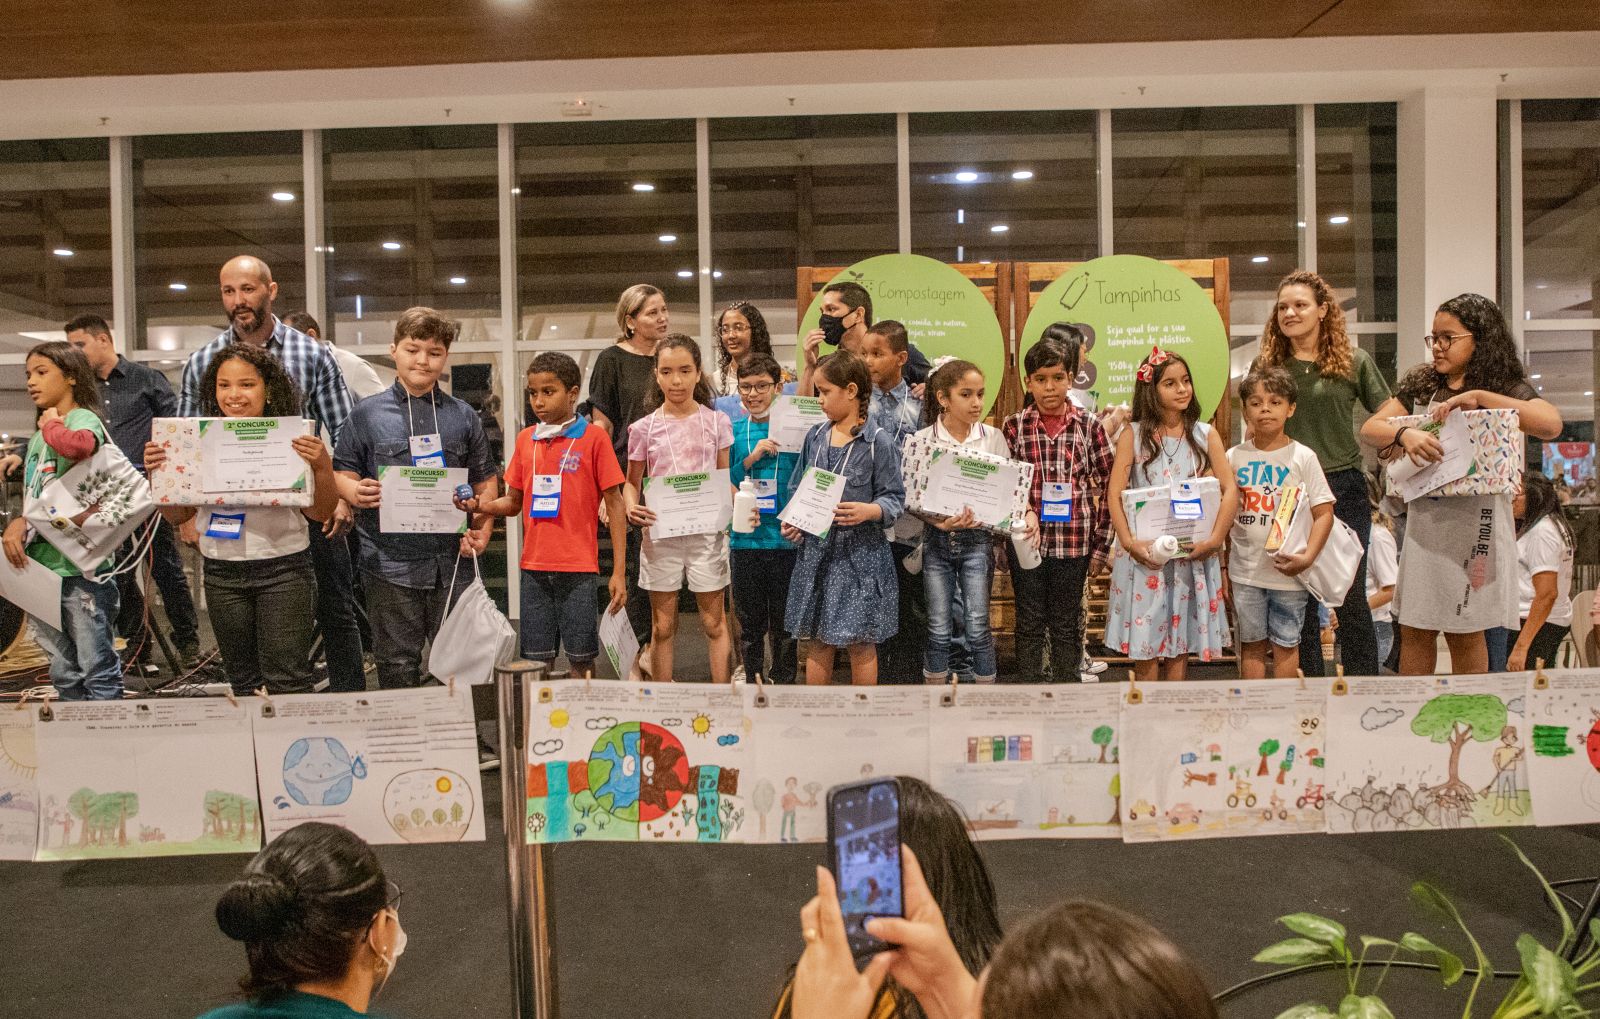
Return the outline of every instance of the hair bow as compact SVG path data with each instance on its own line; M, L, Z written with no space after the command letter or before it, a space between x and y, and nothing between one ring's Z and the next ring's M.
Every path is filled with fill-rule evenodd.
M934 359L931 364L931 372L936 372L945 365L959 359L953 355L942 355Z
M1152 351L1137 370L1136 377L1139 381L1148 383L1154 380L1156 373L1156 368L1170 360L1172 355L1168 352L1161 350L1158 345L1152 346Z

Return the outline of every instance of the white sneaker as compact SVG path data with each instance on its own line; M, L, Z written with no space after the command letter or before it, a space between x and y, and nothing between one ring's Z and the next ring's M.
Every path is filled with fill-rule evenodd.
M1095 674L1097 675L1106 671L1108 667L1107 663L1103 661L1090 658L1085 668L1086 672Z
M1085 671L1080 673L1080 682L1089 683L1098 683L1101 677L1096 673L1092 671Z

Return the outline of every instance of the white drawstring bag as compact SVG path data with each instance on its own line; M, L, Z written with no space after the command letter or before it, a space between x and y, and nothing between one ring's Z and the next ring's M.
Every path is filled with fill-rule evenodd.
M1334 517L1332 529L1320 553L1310 566L1295 578L1320 602L1331 609L1341 607L1349 592L1364 551L1357 533L1342 521ZM1312 519L1311 509L1302 497L1286 532L1282 551L1298 555L1307 549ZM1355 596L1365 597L1365 591L1360 591Z
M495 668L516 656L517 634L489 596L481 578L477 557L472 557L475 577L447 612L432 642L428 662L429 672L442 682L457 681L471 686L491 682ZM459 556L448 594L453 595L459 567Z
M91 576L156 509L149 483L116 445L105 440L95 453L44 485L38 497L24 497L23 514L32 528L72 562L85 575Z

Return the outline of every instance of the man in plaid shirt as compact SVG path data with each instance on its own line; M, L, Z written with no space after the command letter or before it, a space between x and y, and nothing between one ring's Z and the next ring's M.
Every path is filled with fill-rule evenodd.
M220 293L231 326L188 358L183 372L178 414L190 418L202 415L202 381L214 357L236 341L261 346L276 355L301 392L304 416L322 423L324 441L332 448L353 406L338 363L328 346L284 324L271 311L278 288L265 261L244 254L229 260L219 273ZM360 635L355 612L354 569L345 535L355 522L349 505L341 500L327 525L308 522L312 559L317 575L318 593L316 614L328 663L330 689L337 691L363 690L366 686ZM192 521L179 530L184 541L193 545L197 540Z
M1035 570L1022 570L1011 546L1007 543L1016 607L1015 637L1019 679L1024 682L1049 680L1079 682L1083 648L1083 592L1089 573L1102 571L1108 562L1111 529L1106 494L1113 456L1106 434L1093 415L1075 406L1066 398L1077 372L1083 337L1076 329L1058 324L1050 327L1025 357L1026 383L1034 404L1007 418L1002 428L1013 458L1034 465L1029 517L1030 534L1037 543L1043 560ZM1044 664L1047 639L1052 663L1048 673Z

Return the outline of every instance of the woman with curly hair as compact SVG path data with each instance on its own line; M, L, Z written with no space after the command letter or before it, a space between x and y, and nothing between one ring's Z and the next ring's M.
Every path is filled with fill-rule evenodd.
M212 626L233 692L244 695L264 686L270 693L311 692L312 680L310 662L317 588L305 520L324 522L331 517L338 497L330 453L320 437L301 433L292 440L295 451L308 466L314 501L305 509L283 506L163 506L160 510L174 527L195 518L204 565L204 583ZM250 343L236 343L222 350L207 366L201 389L203 415L226 418L280 418L280 427L294 427L301 412L301 396L276 355ZM163 467L169 450L160 431L145 448L144 462L150 471Z
M1296 413L1285 422L1286 433L1315 452L1335 498L1334 515L1355 530L1365 548L1370 540L1370 510L1360 448L1351 421L1358 400L1369 414L1377 410L1391 394L1373 359L1349 338L1343 312L1328 283L1317 273L1300 269L1280 281L1275 311L1262 334L1258 364L1287 368L1297 383ZM1378 648L1371 611L1364 597L1347 597L1337 612L1342 665L1352 675L1378 675ZM1300 669L1308 675L1324 675L1317 601L1308 602L1299 647ZM1363 592L1368 561L1363 556L1349 590Z
M753 303L738 300L724 309L718 317L714 330L717 341L716 369L710 380L715 394L714 409L721 411L734 423L748 416L738 394L740 363L750 356L762 354L773 356L770 332L763 314ZM796 390L791 371L784 370L783 394L792 395Z
M1486 672L1489 665L1484 631L1493 626L1516 627L1519 621L1516 532L1511 495L1416 498L1408 504L1408 520L1393 605L1401 642L1400 672L1409 676L1434 673L1437 635L1444 632L1455 674ZM1451 412L1478 409L1516 409L1523 433L1553 440L1562 429L1561 414L1529 385L1503 313L1490 299L1470 292L1444 302L1435 313L1432 332L1424 337L1431 359L1404 375L1394 394L1362 427L1361 437L1386 463L1406 454L1419 464L1443 459L1443 448L1435 435L1422 429L1394 423L1390 418L1421 412L1440 422Z

